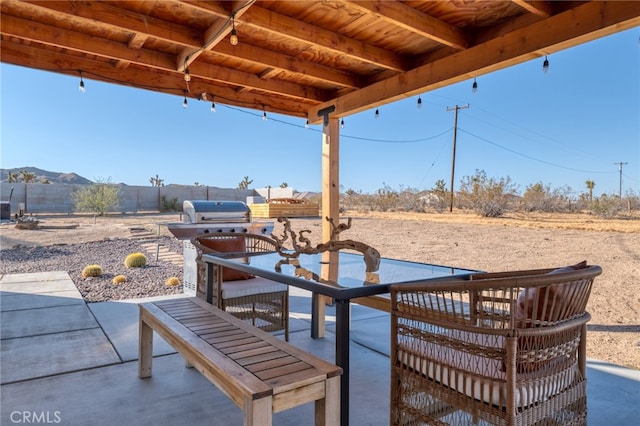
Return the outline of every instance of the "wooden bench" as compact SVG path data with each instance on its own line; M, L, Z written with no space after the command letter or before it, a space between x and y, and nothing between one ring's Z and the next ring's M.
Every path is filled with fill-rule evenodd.
M139 378L151 377L152 371L152 354L153 330L185 357L188 366L193 366L230 398L244 412L244 425L272 425L272 414L315 400L315 425L338 425L340 417L340 377L342 369L295 347L195 297L176 299L140 304Z

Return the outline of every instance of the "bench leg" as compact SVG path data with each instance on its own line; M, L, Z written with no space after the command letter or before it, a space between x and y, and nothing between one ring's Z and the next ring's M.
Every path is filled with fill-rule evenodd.
M255 400L246 397L244 398L243 417L243 426L272 426L272 397L267 397Z
M153 331L151 327L141 319L139 322L139 351L138 374L139 378L146 378L152 375L153 345Z
M326 380L325 385L325 398L315 401L315 426L336 426L340 424L340 375Z

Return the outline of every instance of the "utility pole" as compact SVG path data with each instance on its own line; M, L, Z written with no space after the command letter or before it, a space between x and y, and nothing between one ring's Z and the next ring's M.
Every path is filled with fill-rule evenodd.
M454 111L453 141L452 156L451 178L450 187L451 194L450 195L450 203L449 210L451 213L453 209L454 191L454 181L455 167L456 147L457 131L457 127L458 111L461 109L469 108L470 104L463 106L456 106L452 108L447 108L446 111Z
M622 199L622 175L623 165L627 165L629 163L627 162L618 162L613 164L619 166L619 198Z

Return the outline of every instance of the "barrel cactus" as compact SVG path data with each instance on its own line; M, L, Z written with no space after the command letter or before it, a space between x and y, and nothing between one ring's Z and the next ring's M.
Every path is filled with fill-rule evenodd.
M169 277L165 282L165 286L167 286L171 287L180 285L180 280L176 277Z
M114 285L118 285L123 283L126 282L126 276L122 275L118 275L113 278L112 283Z
M93 264L85 267L82 272L82 276L83 278L92 277L100 277L103 273L102 269L99 265Z
M127 256L124 263L127 268L138 267L143 267L147 264L147 260L146 256L142 253L136 252L138 253L132 253Z

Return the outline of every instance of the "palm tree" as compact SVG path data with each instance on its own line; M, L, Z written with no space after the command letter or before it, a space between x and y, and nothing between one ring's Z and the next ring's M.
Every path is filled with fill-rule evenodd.
M585 181L586 186L589 191L589 201L591 202L592 200L593 190L595 186L595 182L592 180L589 179Z

